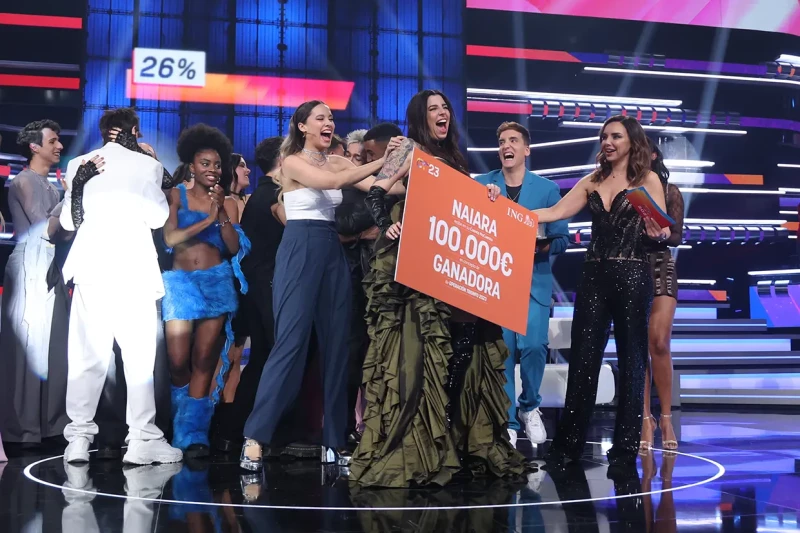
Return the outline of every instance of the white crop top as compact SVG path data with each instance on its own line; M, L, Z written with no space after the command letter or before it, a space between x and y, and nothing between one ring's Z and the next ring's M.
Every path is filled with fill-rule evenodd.
M285 213L287 221L292 220L319 220L331 222L335 221L335 209L342 203L342 192L339 190L321 190L310 188L302 188L284 193L283 197Z

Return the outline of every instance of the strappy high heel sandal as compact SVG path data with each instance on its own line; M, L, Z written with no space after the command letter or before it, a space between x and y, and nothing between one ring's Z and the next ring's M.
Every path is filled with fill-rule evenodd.
M240 467L245 470L252 472L261 472L263 465L262 448L260 443L253 439L247 438L243 444L240 459Z
M678 440L663 440L664 432L659 423L659 428L662 433L662 445L665 450L670 451L674 451L678 449ZM667 418L674 435L674 428L672 425L672 414L665 415L663 413L660 417L662 421Z
M642 434L644 434L644 421L650 420L653 422L648 422L647 424L652 431L652 435L650 440L640 440L639 453L642 454L646 454L652 450L654 439L655 429L655 420L653 416L643 417L643 423Z

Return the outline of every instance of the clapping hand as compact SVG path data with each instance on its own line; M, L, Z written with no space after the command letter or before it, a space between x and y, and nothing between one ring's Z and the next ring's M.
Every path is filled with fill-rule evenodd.
M214 185L209 191L209 195L211 199L211 209L210 214L215 217L218 215L220 211L224 209L224 202L225 198L223 189L218 185Z

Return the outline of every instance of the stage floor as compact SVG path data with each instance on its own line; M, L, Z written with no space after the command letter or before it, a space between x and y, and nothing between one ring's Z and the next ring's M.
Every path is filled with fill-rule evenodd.
M0 532L105 532L148 533L156 531L223 532L435 532L647 532L670 531L715 532L800 532L800 419L800 415L737 414L688 412L674 417L681 426L681 447L677 455L657 451L640 460L638 475L608 478L603 452L610 446L612 422L606 413L597 417L582 464L564 472L531 474L521 483L457 480L443 489L391 490L352 490L344 473L322 467L315 461L268 462L261 483L243 487L235 456L216 456L210 461L189 464L123 468L121 461L94 461L85 466L65 466L58 450L36 454L21 453L0 468ZM535 450L521 440L522 451L534 459L546 452L546 445ZM551 433L551 413L545 413Z

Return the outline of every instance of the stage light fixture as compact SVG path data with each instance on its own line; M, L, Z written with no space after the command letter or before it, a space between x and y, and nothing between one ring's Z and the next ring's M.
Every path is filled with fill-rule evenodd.
M683 193L710 193L733 194L742 194L775 195L784 195L784 191L774 190L752 190L724 189L694 188L686 188L682 187L678 189Z
M561 167L557 167L546 169L533 170L531 171L543 176L554 174L560 174L581 171L591 171L598 167L594 164ZM676 168L705 168L713 166L715 163L711 161L691 160L672 160L668 159L663 161L667 167Z
M753 276L764 276L787 275L793 275L800 274L800 269L784 269L782 270L774 270L754 271L748 272L748 275Z
M682 104L681 100L656 99L616 96L570 94L494 89L472 88L467 88L467 95L491 95L543 100L553 100L561 102L611 103L618 104L645 105L655 106L678 107Z
M598 142L598 137L594 136L592 137L587 137L557 141L553 141L538 143L533 143L528 146L532 149L535 149L549 147L567 145L585 143L594 142ZM479 152L497 152L500 147L468 147L466 151Z
M759 220L737 219L714 219L692 218L686 218L684 221L685 224L721 225L763 225L767 226L780 225L786 223L786 220Z
M800 164L792 164L784 163L780 163L776 165L780 168L800 168Z
M778 190L783 192L790 193L800 193L800 188L791 188L779 187Z
M584 71L625 74L639 74L643 75L682 78L693 79L713 79L727 81L740 81L767 84L778 84L800 86L800 81L789 80L787 79L765 78L746 76L679 72L657 71L649 71L637 69L622 69L603 67L584 67Z
M703 133L716 134L739 135L747 135L747 130L728 130L712 128L698 128L670 126L664 126L642 125L643 129L652 131L656 131L666 133ZM600 129L604 125L600 122L596 123L576 122L562 121L560 125L564 127L579 128L589 128Z
M680 284L687 285L703 285L712 286L716 285L716 280L712 280L690 279L678 279L677 281L680 286Z
M788 63L794 66L800 66L800 56L793 55L789 54L781 54L776 60L776 62L781 62Z

